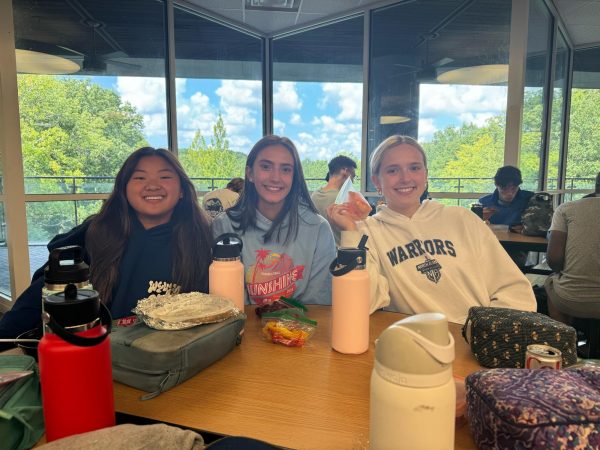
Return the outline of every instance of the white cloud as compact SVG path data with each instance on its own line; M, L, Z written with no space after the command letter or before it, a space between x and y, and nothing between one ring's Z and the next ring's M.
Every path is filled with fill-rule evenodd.
M231 148L237 151L241 151L248 152L252 143L248 136L262 135L262 129L259 125L259 118L261 113L262 97L262 86L261 81L243 80L222 80L221 85L215 92L220 98L219 106L227 133Z
M433 119L429 118L420 118L418 126L418 140L423 142L430 141L433 137L434 133L438 130Z
M498 114L506 110L506 102L507 88L502 86L474 86L452 85L421 85L420 97L421 101L419 110L422 117L429 117L438 115L440 113L446 113L451 112L458 115L462 113L471 112L486 112Z
M329 160L336 154L342 151L354 154L357 158L360 156L361 140L361 131L360 124L347 125L340 129L339 124L329 117L323 123L322 119L316 118L320 125L311 128L311 133L305 132L300 132L295 142L301 157L302 158Z
M274 82L273 85L274 89L273 96L273 108L277 111L287 111L298 110L302 108L302 101L299 96L296 89L296 82Z
M221 86L214 91L221 99L221 105L241 105L260 108L262 100L261 81L247 80L221 80Z
M167 131L166 110L165 80L161 78L131 77L117 77L116 82L116 89L122 100L131 104L143 118L145 135L150 138L154 137L166 142Z
M489 112L479 113L466 112L468 113L463 113L459 115L459 119L464 123L471 123L479 127L483 127L488 119L497 115Z
M362 112L363 92L361 83L324 83L322 88L324 94L322 106L332 103L338 107L340 112L336 116L338 120L355 121L362 121Z
M165 80L161 78L129 77L117 77L117 84L116 82L117 91L123 101L128 102L136 108L141 114L148 113L161 112L166 110L165 84Z
M284 135L285 133L285 129L286 125L285 122L275 119L273 120L273 125L274 133L278 135Z
M294 125L301 125L303 124L302 117L297 113L292 113L290 119L290 123Z

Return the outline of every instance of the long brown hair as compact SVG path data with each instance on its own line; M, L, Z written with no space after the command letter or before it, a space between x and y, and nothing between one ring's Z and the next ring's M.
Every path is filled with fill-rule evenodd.
M116 176L114 188L98 214L92 217L86 236L86 247L90 257L90 280L104 302L110 303L112 291L118 280L120 262L136 218L136 213L129 204L126 195L126 187L138 163L142 158L150 156L159 156L172 166L179 177L182 195L174 210L170 221L173 227L172 238L172 278L181 288L182 292L197 291L208 292L208 267L211 261L212 240L207 217L200 207L194 186L176 157L169 151L161 148L143 147L134 152L127 158Z
M257 157L263 149L270 146L281 145L289 151L294 161L294 171L292 185L281 210L273 221L270 228L263 237L265 243L270 241L276 231L277 233L276 241L281 242L282 223L289 213L289 222L288 229L283 242L286 243L297 236L299 225L299 208L301 204L316 214L319 214L311 199L305 180L299 155L295 146L291 140L286 137L282 137L275 135L267 135L260 139L253 147L248 155L246 163L246 168L252 168ZM243 191L236 205L225 211L232 221L235 230L243 232L250 227L256 227L256 213L259 197L255 186L246 175Z

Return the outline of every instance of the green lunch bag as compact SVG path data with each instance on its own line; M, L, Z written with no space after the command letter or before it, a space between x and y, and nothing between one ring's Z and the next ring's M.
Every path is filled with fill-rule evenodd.
M0 384L0 434L2 442L0 446L3 449L21 450L33 447L42 436L44 432L44 426L39 378L36 363L33 357L25 355L0 355L0 378L7 376L11 372L31 371L29 375L17 379L6 384Z

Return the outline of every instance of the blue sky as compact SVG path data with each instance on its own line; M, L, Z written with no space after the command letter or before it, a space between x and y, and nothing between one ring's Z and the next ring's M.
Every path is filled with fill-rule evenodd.
M274 121L274 132L291 138L295 143L303 159L329 159L342 150L360 156L362 129L362 83L323 83L275 82L273 99ZM262 135L261 82L248 80L218 80L176 79L177 101L178 141L180 149L188 146L198 128L207 139L212 135L212 128L220 111L223 117L232 149L246 154ZM459 126L463 123L474 123L481 126L491 116L504 113L506 106L506 87L449 85L432 85L421 85L420 99L419 138L423 143L430 140L435 132L448 126ZM144 117L145 134L152 146L167 146L165 95L165 80L160 78L110 77L91 77L93 82L116 91L124 101L131 103Z

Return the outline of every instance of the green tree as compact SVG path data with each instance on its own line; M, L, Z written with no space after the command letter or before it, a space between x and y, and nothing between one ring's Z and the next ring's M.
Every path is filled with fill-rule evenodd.
M187 172L191 177L207 178L226 178L217 187L222 187L226 184L228 180L234 177L243 177L245 165L246 157L243 153L232 151L230 147L226 129L221 113L219 113L217 119L212 129L213 133L209 145L199 129L197 130L189 147L181 150L179 158ZM202 182L196 187L200 190L206 190L210 187L207 182Z
M143 134L143 118L131 105L124 103L116 93L86 80L36 75L18 75L18 84L24 173L26 177L39 176L114 176L128 155L137 148L148 144ZM74 225L74 202L46 202L31 205L28 216L30 241L46 241L56 234L67 231ZM65 180L31 179L26 181L26 191L35 193L70 192L73 185ZM97 211L98 202L78 202L78 216L80 221L88 215ZM97 191L97 184L79 186L78 191Z
M19 75L18 82L23 154L25 176L114 176L127 156L135 149L148 144L143 134L143 118L131 105L122 102L117 93L86 80L34 75Z

